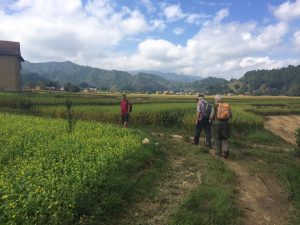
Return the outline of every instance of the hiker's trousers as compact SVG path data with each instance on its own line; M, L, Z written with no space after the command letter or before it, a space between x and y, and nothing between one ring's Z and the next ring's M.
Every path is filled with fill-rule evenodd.
M225 152L229 152L228 141L227 139L221 138L222 139L218 139L214 140L216 141L217 154L220 156L223 156L221 155Z
M228 119L227 121L223 121L215 120L213 127L214 134L216 145L217 150L217 154L221 157L224 152L229 152L228 139L230 136L230 125Z
M202 131L204 128L206 139L206 144L207 146L211 146L211 125L208 118L201 118L203 119L199 120L195 128L194 142L197 146L199 143L199 139Z

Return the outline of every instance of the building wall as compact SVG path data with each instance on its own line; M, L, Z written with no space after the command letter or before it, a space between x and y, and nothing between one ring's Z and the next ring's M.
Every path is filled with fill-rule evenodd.
M20 91L21 89L21 83L20 72L21 66L20 61L17 57L13 56L0 56L0 90L11 91Z

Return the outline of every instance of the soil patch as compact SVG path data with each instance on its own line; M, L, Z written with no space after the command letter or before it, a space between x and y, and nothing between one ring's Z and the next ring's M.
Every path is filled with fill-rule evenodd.
M291 144L296 145L295 136L295 130L299 128L300 128L300 115L291 115L287 116L266 116L267 120L264 125L265 129L269 130L277 135L281 137L287 142Z
M240 202L244 215L242 219L243 224L246 225L262 224L263 225L281 225L288 224L290 214L292 207L282 189L274 179L269 176L260 174L251 174L244 168L236 162L227 161L226 164L237 174L239 181Z
M243 214L241 221L243 225L283 225L288 224L290 214L293 209L293 207L282 188L273 177L265 174L255 174L251 173L243 166L239 163L234 161L224 159L225 164L234 171L238 178L238 186L240 207L241 207ZM210 153L214 155L215 151L211 149Z

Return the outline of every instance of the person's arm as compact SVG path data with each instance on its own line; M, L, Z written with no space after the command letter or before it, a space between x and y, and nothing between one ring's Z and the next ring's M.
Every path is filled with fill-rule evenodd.
M201 108L201 104L199 101L197 104L196 116L195 120L196 119L195 123L197 126L198 121L200 120Z
M196 119L195 123L197 126L197 124L200 119L200 112L197 111L196 114Z
M131 105L130 101L128 99L128 107L127 105L128 111L128 115L130 113L130 109Z

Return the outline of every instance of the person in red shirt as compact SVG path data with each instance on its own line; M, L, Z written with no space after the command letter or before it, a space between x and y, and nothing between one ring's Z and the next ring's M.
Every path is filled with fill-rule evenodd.
M127 98L125 94L122 94L122 100L120 104L120 109L121 109L120 113L123 126L126 128L128 127L129 123L129 115L131 111L132 107L132 106L129 100L127 100Z

